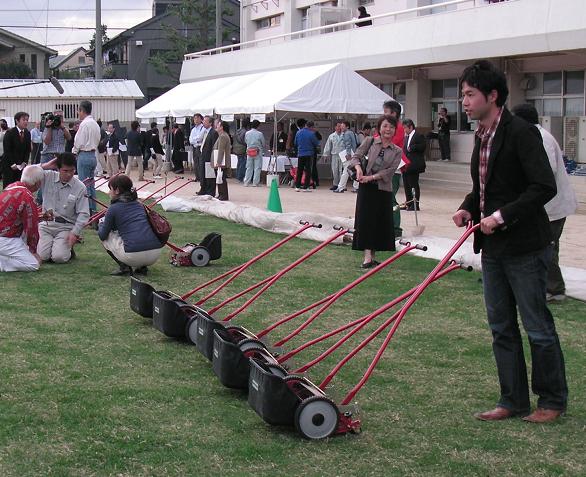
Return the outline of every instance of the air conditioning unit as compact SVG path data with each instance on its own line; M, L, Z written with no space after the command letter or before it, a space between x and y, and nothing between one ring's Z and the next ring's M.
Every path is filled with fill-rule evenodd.
M524 91L530 90L534 89L537 83L536 78L533 76L526 76L520 80L519 84L519 88Z
M581 163L586 163L586 117L582 116L583 117L565 117L564 120L563 148L564 154L569 158Z
M136 40L135 43L136 46L143 46L143 41L141 40Z
M551 116L542 116L538 118L542 127L553 135L556 140L561 148L563 143L563 129L564 131L563 117Z

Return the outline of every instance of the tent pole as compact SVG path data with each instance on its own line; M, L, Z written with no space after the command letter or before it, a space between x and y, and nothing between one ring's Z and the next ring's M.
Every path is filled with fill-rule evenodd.
M277 146L278 142L277 133L277 121L278 121L276 108L275 110L274 108L274 114L273 118L274 118L273 139L272 155L274 156L275 171L276 173L277 155Z

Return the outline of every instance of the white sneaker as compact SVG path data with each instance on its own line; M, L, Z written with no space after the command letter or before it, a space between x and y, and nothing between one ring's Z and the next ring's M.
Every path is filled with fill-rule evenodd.
M303 189L303 192L312 192L312 190L310 189Z
M162 176L156 175L158 176L153 176L153 179L162 179Z
M301 190L301 189L296 187L295 190L296 192L300 192Z

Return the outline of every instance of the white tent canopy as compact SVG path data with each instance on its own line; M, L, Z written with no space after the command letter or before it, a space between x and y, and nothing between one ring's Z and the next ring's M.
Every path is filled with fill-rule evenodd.
M189 116L198 112L202 114L237 114L272 113L276 111L289 111L309 113L354 114L380 114L383 102L391 99L391 97L352 70L341 64L337 63L227 77L190 83L183 83L136 111L138 118L151 118L171 116L176 117Z

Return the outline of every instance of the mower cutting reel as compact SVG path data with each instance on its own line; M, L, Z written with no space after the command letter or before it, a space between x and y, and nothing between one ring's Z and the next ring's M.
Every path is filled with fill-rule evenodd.
M356 432L360 431L360 421L352 418L353 414L348 407L341 409L317 386L303 376L297 375L284 375L261 360L252 357L250 361L249 394L248 399L249 404L264 421L272 425L281 425L294 426L302 436L311 439L323 439L339 433Z
M204 238L200 244L190 243L179 249L171 252L170 259L170 263L175 266L189 266L204 267L208 265L211 260L216 260L220 258L222 254L221 235L216 233L210 233Z

